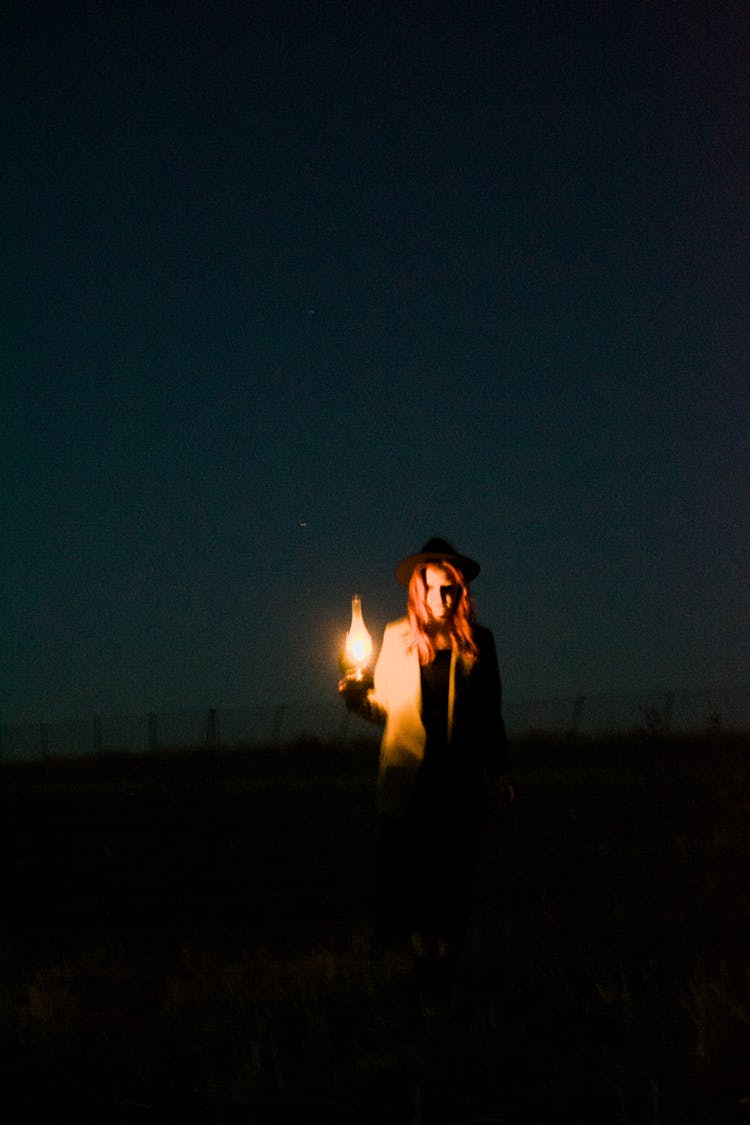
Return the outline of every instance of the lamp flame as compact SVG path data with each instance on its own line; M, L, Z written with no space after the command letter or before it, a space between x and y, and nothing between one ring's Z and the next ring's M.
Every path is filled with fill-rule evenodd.
M363 620L361 601L360 595L354 595L352 599L352 614L351 625L346 637L345 652L350 674L354 674L357 679L361 679L370 659L372 652L372 640Z

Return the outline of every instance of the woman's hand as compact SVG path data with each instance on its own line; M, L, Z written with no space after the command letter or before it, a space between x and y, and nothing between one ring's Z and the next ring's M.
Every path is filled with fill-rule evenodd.
M494 795L499 804L508 806L516 800L517 794L514 778L509 774L501 774L496 779L494 785Z
M367 694L372 686L372 678L356 679L352 677L345 677L338 682L338 692L344 699L346 707L351 711L363 717L369 717L370 707Z

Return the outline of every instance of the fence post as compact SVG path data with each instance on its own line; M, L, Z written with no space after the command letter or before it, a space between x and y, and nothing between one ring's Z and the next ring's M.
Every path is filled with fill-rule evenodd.
M272 744L275 749L278 745L286 709L285 705L282 704L275 707L272 730Z
M669 731L672 721L675 698L675 694L672 690L666 693L664 703L664 716L663 723L665 731Z
M158 748L157 716L155 712L150 712L148 715L148 747L150 751L156 751Z
M101 754L102 750L102 726L100 716L94 714L93 721L93 751L97 756Z
M586 696L579 696L575 699L571 715L568 733L569 736L575 735L578 731L584 708L586 701Z
M211 747L216 747L218 740L218 721L216 708L211 708L208 713L206 732L206 744Z

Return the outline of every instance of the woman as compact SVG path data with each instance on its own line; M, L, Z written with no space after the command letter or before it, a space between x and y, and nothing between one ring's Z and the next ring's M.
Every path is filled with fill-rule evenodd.
M371 688L343 679L338 686L349 708L383 726L378 783L378 807L381 829L380 882L378 901L378 937L385 942L410 935L425 983L442 980L446 986L465 927L481 819L488 791L494 789L503 801L513 801L516 789L508 770L507 742L501 707L501 683L492 633L475 623L468 584L479 572L479 564L457 552L445 539L431 539L419 552L404 559L396 569L397 580L408 588L407 616L387 625Z

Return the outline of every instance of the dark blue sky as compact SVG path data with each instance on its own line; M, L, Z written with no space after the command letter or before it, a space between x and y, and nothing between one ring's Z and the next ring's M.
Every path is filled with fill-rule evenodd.
M3 20L2 332L2 631L0 709L5 720L170 707L327 700L335 695L336 653L357 591L375 638L404 602L392 569L431 535L444 535L483 564L474 588L480 618L494 630L509 698L743 684L749 681L750 340L747 287L750 270L750 9L744 4L377 3L189 3L40 5L6 4Z

